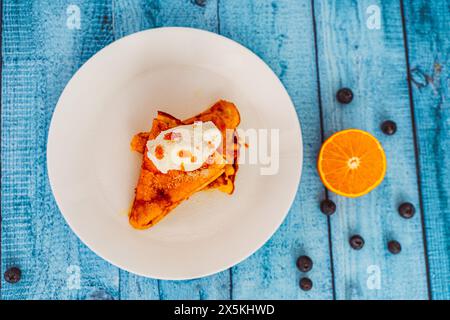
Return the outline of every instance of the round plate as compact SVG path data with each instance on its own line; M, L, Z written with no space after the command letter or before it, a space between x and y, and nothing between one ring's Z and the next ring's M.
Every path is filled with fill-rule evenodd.
M233 266L253 253L267 241L283 221L294 199L300 178L302 162L302 144L300 127L294 107L283 85L267 65L253 53L237 43L226 38L209 32L186 28L161 28L136 33L113 43L99 52L78 70L61 95L51 122L47 149L48 170L52 189L59 207L68 224L85 244L100 256L118 267L140 275L162 279L188 279L209 275ZM127 213L133 200L135 188L139 174L142 156L130 150L130 141L135 132L148 131L158 109L182 119L190 117L206 109L219 99L233 101L241 112L241 129L267 129L279 134L279 155L272 157L272 170L276 174L262 175L260 170L271 166L266 163L242 164L237 175L235 191L231 196L218 191L203 191L196 194L175 209L157 225L147 230L135 230L129 225ZM260 143L252 142L246 152L255 152ZM275 150L274 139L270 145L270 151ZM275 171L277 159L279 159L279 169Z

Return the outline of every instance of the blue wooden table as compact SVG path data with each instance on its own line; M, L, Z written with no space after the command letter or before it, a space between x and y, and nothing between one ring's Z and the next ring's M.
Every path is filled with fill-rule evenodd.
M379 0L239 0L3 0L2 25L1 130L1 271L17 265L22 271L22 279L16 284L1 281L1 299L285 299L450 299L450 62L450 2L446 0L383 1ZM84 62L99 50L113 41L137 31L164 26L183 26L199 28L222 34L248 47L266 61L285 85L296 107L302 126L304 145L303 174L297 197L284 223L267 244L251 257L231 269L209 277L190 281L161 281L140 277L116 268L97 256L81 243L65 222L58 209L49 186L46 164L46 141L50 120L58 98L69 79ZM367 196L351 200L326 192L316 173L316 156L323 140L335 131L357 126L374 134L384 146L388 161L388 170L384 182ZM304 276L295 266L296 257L303 254L310 256L315 264L307 275L314 283L311 291L301 291L298 280ZM354 99L348 106L338 103L334 95L341 86L353 89ZM417 208L414 217L404 220L396 210L402 202L410 202ZM326 196L337 204L336 213L328 217L321 213L319 204ZM392 137L382 133L379 126L386 119L397 123L397 131ZM349 246L348 238L358 233L366 240L363 249L356 251ZM386 250L390 239L401 242L402 251L395 255Z

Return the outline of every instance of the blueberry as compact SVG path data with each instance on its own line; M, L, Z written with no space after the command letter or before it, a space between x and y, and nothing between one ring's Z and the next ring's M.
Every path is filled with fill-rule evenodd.
M364 239L359 235L353 235L349 240L350 245L353 249L358 250L362 249L365 243Z
M395 122L390 120L385 120L381 125L381 129L383 133L387 135L392 135L396 133L397 127Z
M353 99L353 93L351 89L347 88L342 88L337 91L336 96L337 101L343 104L349 104Z
M306 277L304 277L300 279L300 288L305 291L308 291L312 289L313 285L312 280Z
M401 252L401 245L398 241L394 240L392 240L388 242L388 250L393 254L397 254Z
M17 267L11 267L5 271L4 276L5 281L12 284L17 283L21 278L21 270Z
M301 256L297 259L297 263L296 263L299 270L303 272L307 272L311 270L313 266L313 263L310 257L306 256Z
M333 214L336 210L336 205L333 201L328 199L324 199L320 204L320 208L323 214L328 215L328 216Z
M195 0L193 1L195 5L202 7L204 7L206 4L206 0Z
M415 213L415 209L414 205L408 202L404 202L406 203L402 203L398 208L398 211L401 217L406 218L404 219L409 219L413 217Z

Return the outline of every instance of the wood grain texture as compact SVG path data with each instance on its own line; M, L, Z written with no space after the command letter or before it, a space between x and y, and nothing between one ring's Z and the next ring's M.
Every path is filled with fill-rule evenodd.
M48 181L46 163L46 139L51 116L60 93L72 75L86 59L113 39L107 21L111 21L110 3L98 1L94 3L85 1L82 6L82 29L70 31L66 26L66 16L67 3L51 1L3 1L3 27L2 138L2 271L15 264L22 269L23 279L13 286L2 279L2 299L106 299L118 297L118 270L94 254L81 243L66 224L55 203ZM78 290L76 282L71 282L71 277L80 270L80 285Z
M421 188L423 203L432 296L433 299L450 299L450 205L449 201L450 193L450 38L450 1L404 1L405 29L407 36L407 42L413 105L418 143Z
M113 0L114 16L115 36L119 38L135 32L152 28L174 26L198 28L210 31L216 32L218 28L217 17L217 4L216 0L212 0L206 1L204 6L195 5L195 1L185 0L181 1L175 0L170 1L164 0Z
M315 168L316 156L321 143L316 74L314 59L314 43L310 1L287 0L279 1L220 1L219 13L221 34L231 38L249 48L262 58L270 66L285 85L294 103L301 122L304 145L304 160L301 186L288 216L280 228L266 245L245 261L232 268L233 291L232 297L236 299L250 299L256 297L260 299L332 299L332 282L326 217L319 211L319 203L323 196L323 188L317 176ZM314 288L308 292L302 291L299 286L299 278L304 275L295 266L296 259L304 254L313 258L314 268L307 274L313 281Z
M411 113L410 113L400 9L398 1L345 1L315 1L315 14L317 25L317 37L324 130L326 137L339 130L354 127L368 131L380 140L386 152L388 168L384 182L368 195L354 199L345 198L330 193L330 198L337 203L337 214L331 217L332 229L332 246L336 279L336 299L428 299L427 280L420 213L408 220L401 218L397 212L398 205L405 201L411 202L420 210L419 204ZM381 29L369 29L366 22L370 15L366 8L375 4L381 13ZM350 105L342 105L337 102L335 96L337 90L342 87L352 88L355 97ZM398 129L394 136L386 136L380 130L381 122L389 119L396 121ZM354 234L360 234L365 240L365 247L360 251L352 250L347 239ZM402 252L397 255L389 254L386 243L393 238L402 244ZM379 270L381 282L379 289L372 281Z
M138 31L150 28L169 26L175 26L194 27L215 32L218 28L217 19L217 3L209 0L202 8L191 1L157 1L135 0L114 0L114 32L116 39ZM159 281L145 278L121 271L121 299L152 299L156 298L165 299L228 299L230 295L230 275L228 270L215 275L197 280L183 281Z
M450 299L450 120L449 106L450 0L428 1L334 0L206 0L202 6L191 0L3 0L1 144L1 273L14 264L22 269L22 280L13 286L1 279L0 299L356 299L428 299ZM160 281L137 276L112 266L83 245L67 225L57 207L48 182L46 162L46 142L50 119L58 98L69 79L87 59L114 40L138 31L163 26L182 26L199 28L222 34L241 43L259 55L274 71L286 87L295 105L302 126L304 157L302 181L296 198L288 216L274 236L255 254L231 269L212 276L190 281ZM315 161L323 137L348 127L357 127L373 133L382 143L388 159L388 172L383 184L367 196L357 199L346 199L330 193L329 197L337 203L337 211L329 220L319 211L319 203L326 195L316 172ZM356 97L351 104L344 106L335 100L335 91L344 86L352 89ZM412 202L418 210L413 218L406 221L397 214L397 206L404 201ZM308 274L302 274L295 266L296 257L303 254L310 255L315 265ZM67 27L68 7L75 4L80 10L80 29ZM394 136L385 136L379 129L380 123L388 119L395 121L399 129ZM361 251L350 249L348 238L355 233L362 234L366 243ZM380 29L370 29L367 24L377 7L382 15ZM387 240L396 239L403 245L399 256L387 252ZM315 285L310 292L301 291L298 283L301 276L309 276ZM372 281L380 270L381 288L374 288ZM76 287L76 274L80 271L80 287ZM415 151L415 134L418 147Z

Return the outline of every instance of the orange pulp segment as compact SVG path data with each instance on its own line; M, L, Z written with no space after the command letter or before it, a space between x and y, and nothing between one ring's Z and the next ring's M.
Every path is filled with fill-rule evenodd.
M334 134L325 141L320 150L317 164L319 175L324 185L331 191L337 194L348 197L358 197L367 194L381 183L385 175L386 169L386 157L383 149L379 141L373 136L366 131L355 129L347 129Z

